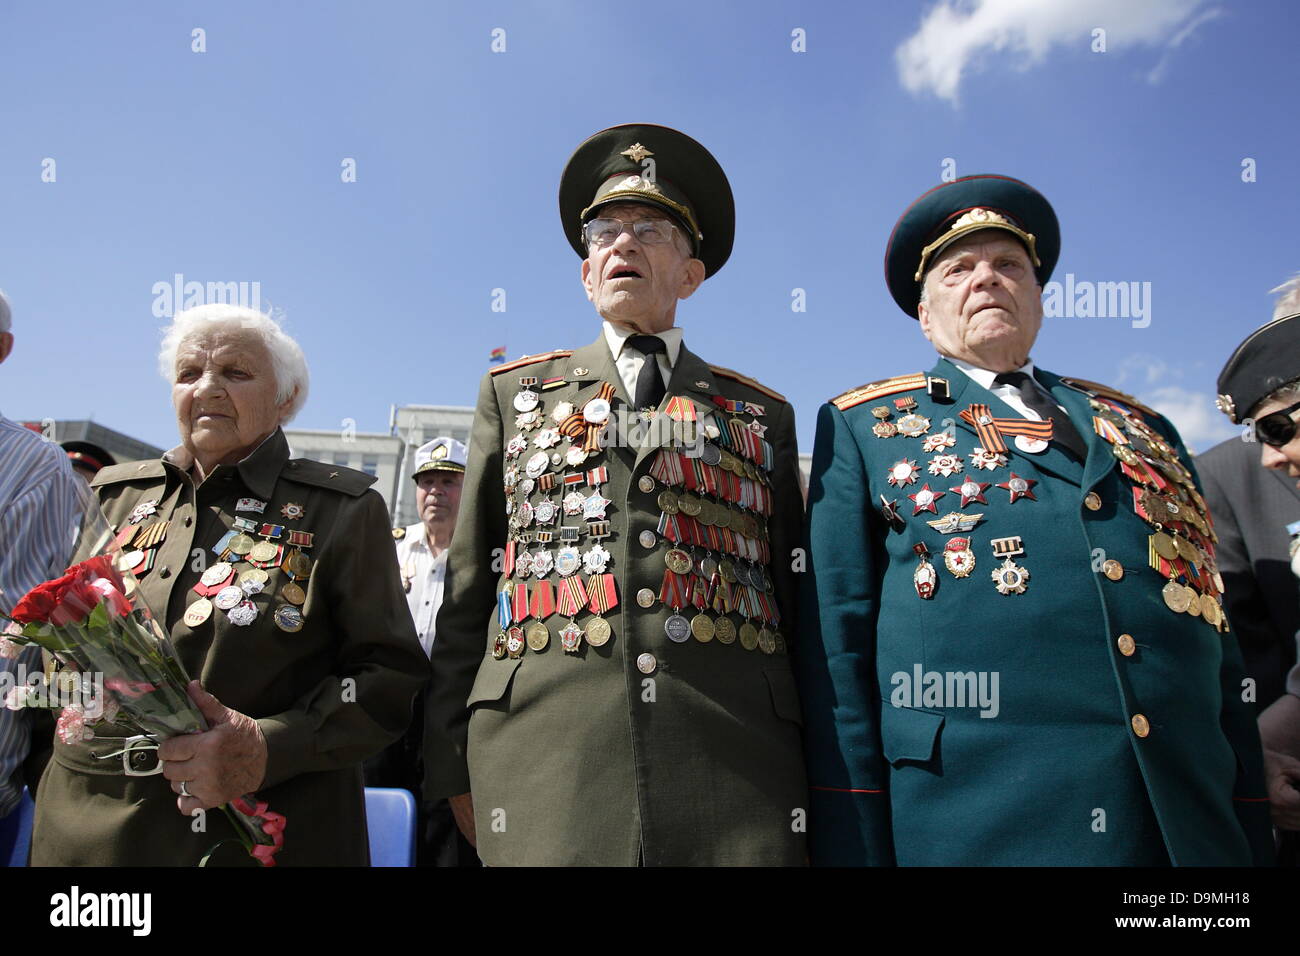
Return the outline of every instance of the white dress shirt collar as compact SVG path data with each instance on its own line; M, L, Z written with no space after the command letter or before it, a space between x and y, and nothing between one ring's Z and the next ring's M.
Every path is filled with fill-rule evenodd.
M616 363L620 357L627 339L632 335L641 334L633 330L616 326L607 320L602 323L605 340ZM682 346L683 330L679 327L673 327L661 332L653 333L665 342L665 355L670 368L675 367Z

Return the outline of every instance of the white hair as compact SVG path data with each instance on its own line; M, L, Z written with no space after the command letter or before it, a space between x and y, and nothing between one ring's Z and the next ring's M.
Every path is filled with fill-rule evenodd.
M168 383L175 381L177 355L183 343L197 339L205 339L215 334L238 331L254 333L266 347L271 360L277 386L276 403L281 404L292 397L292 402L282 417L280 424L287 423L300 411L306 401L309 385L309 373L305 357L299 344L283 331L278 323L267 314L245 307L227 304L209 304L188 309L174 315L171 325L165 328L159 357L159 370Z
M1271 290L1269 294L1279 294L1275 304L1274 319L1300 312L1300 272L1282 284Z
M3 290L0 288L0 334L6 333L11 330L12 313L9 302Z

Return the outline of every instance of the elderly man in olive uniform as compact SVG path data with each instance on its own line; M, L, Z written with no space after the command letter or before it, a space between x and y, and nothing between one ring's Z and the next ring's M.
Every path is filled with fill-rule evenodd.
M684 346L675 307L722 267L732 247L735 205L724 171L701 145L676 130L638 123L598 132L579 147L561 177L560 208L563 232L581 258L583 284L603 323L597 340L581 349L549 352L500 367L483 379L472 433L463 500L433 652L429 770L466 818L472 806L479 854L486 864L802 864L806 790L798 728L799 710L785 639L793 632L794 586L790 560L802 520L793 412L781 395L736 372L708 364Z
M1042 321L1041 290L1058 258L1059 232L1055 213L1039 192L1007 176L971 176L930 190L905 211L887 245L886 270L891 294L940 354L933 369L855 388L821 407L809 493L809 554L799 661L811 789L810 844L813 863L893 865L1245 865L1272 860L1259 734L1244 696L1241 656L1223 618L1213 532L1186 450L1169 421L1119 391L1038 369L1029 357Z

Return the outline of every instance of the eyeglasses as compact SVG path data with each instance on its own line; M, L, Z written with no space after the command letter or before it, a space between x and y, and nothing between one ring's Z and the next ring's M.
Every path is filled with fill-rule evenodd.
M673 232L677 227L667 219L644 219L628 222L613 218L596 218L586 223L583 228L584 239L588 245L603 248L613 244L626 229L630 226L638 241L650 245L668 243L673 239Z
M1274 412L1256 419L1254 424L1256 437L1259 441L1274 447L1281 447L1292 441L1296 434L1298 425L1289 415L1300 407L1300 401L1285 409Z

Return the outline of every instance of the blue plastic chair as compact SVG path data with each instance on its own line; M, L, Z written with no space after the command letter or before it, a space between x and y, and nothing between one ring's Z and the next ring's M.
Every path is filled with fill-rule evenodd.
M26 867L34 816L34 802L25 786L18 805L13 812L0 820L0 859L6 867Z
M416 805L413 795L405 789L387 788L365 788L365 800L371 867L413 867L415 863L416 831Z

